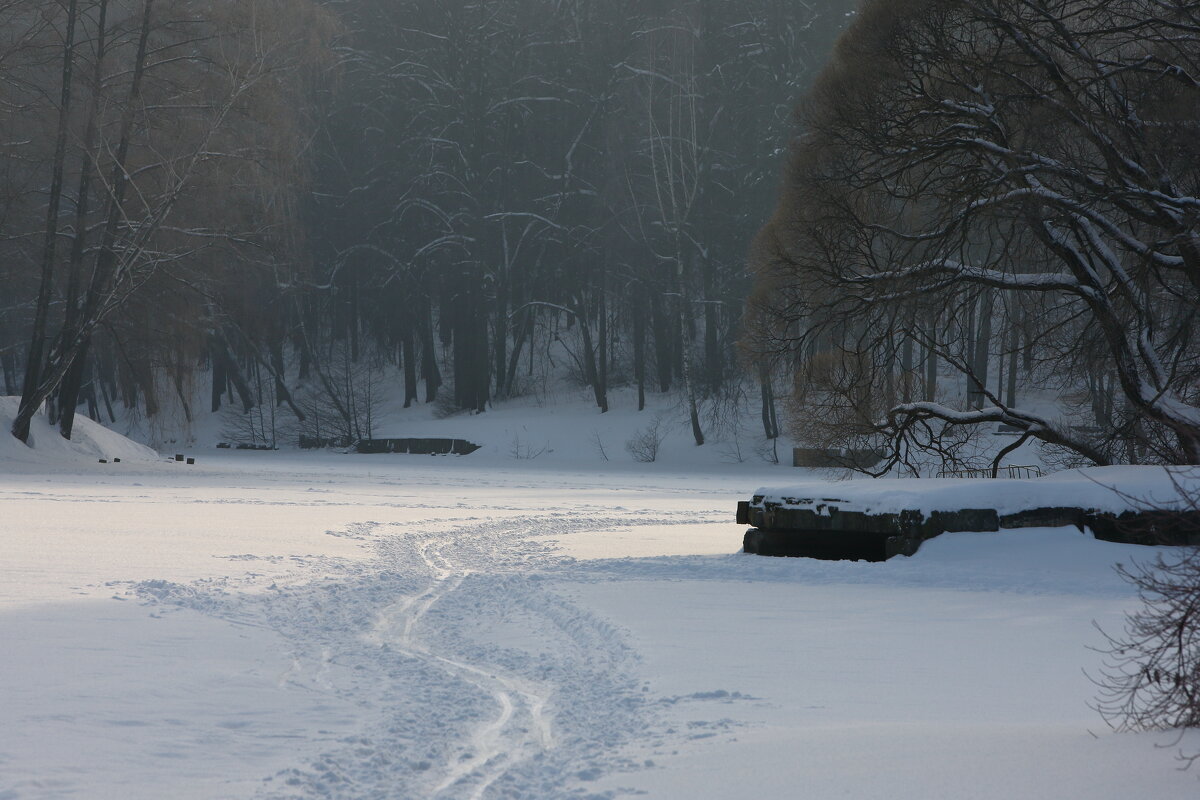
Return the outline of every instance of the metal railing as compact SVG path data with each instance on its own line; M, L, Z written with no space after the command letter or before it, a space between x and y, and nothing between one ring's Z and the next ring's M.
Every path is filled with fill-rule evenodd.
M996 477L1014 479L1033 478L1042 477L1044 473L1037 465L1002 465L997 472ZM940 470L937 474L938 478L993 478L991 466L986 468L974 469Z

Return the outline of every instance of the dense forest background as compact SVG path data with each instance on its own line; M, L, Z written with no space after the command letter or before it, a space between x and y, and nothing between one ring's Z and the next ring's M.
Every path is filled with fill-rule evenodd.
M369 436L371 396L392 369L406 401L482 412L490 401L526 393L554 358L590 388L603 411L610 386L637 386L640 405L648 392L679 392L690 411L696 441L704 441L696 404L740 381L746 369L735 350L749 284L745 252L775 199L795 105L848 17L849 2L667 0L663 2L344 0L250 0L240 3L163 0L7 0L0 4L0 360L5 394L25 394L29 411L46 400L67 435L76 407L107 422L130 408L152 417L168 402L189 416L205 382L210 408L279 406L321 435Z
M780 435L775 393L789 398L788 433L806 446L881 455L881 471L999 459L1034 439L1073 463L1200 463L1200 358L1194 333L1200 272L1200 151L1200 4L1187 0L770 0L467 1L386 0L0 0L0 390L23 397L13 433L25 440L31 415L44 406L68 438L77 409L106 421L234 410L248 438L276 443L276 411L303 435L338 442L370 436L381 392L452 414L539 391L552 376L585 385L602 413L614 388L627 388L641 410L652 393L676 399L699 446L724 407L761 413L763 436Z

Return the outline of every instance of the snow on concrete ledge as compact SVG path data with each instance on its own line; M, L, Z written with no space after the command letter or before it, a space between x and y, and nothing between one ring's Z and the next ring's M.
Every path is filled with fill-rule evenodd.
M35 464L39 465L95 463L100 459L142 462L158 460L158 453L98 424L85 416L76 415L72 440L63 439L56 428L50 425L44 413L37 413L32 420L29 447L10 434L11 427L18 410L20 398L12 396L0 397L0 470L10 466Z
M828 506L868 514L897 514L903 511L919 511L927 518L935 512L951 512L967 509L994 509L1002 516L1043 508L1072 507L1087 511L1116 514L1151 509L1184 509L1200 505L1200 467L1114 466L1069 470L1034 479L901 478L893 479L809 480L776 487L763 487L755 491L753 505L815 509Z

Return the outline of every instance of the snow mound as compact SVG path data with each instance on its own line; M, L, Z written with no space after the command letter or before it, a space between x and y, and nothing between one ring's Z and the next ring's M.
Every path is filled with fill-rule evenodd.
M104 427L84 416L76 415L72 440L64 440L55 427L50 425L44 413L35 414L32 423L28 447L9 433L14 419L18 411L20 398L14 396L0 397L0 470L16 464L73 464L118 458L124 461L141 462L158 460L158 454L153 450Z

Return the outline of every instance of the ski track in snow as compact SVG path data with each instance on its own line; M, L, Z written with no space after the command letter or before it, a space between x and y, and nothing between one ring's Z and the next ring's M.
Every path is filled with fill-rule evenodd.
M632 675L637 658L618 629L555 593L555 584L568 574L576 581L589 571L539 537L652 525L692 524L712 521L710 514L664 514L652 519L571 511L530 518L459 519L417 531L398 524L355 523L328 534L358 540L373 553L365 562L316 557L297 559L294 573L263 586L263 577L209 579L186 585L151 580L131 585L128 593L163 609L189 609L235 624L263 627L281 635L291 649L292 667L279 676L280 685L356 702L358 735L343 738L339 746L264 779L258 798L424 798L437 799L612 797L614 792L592 793L588 785L606 773L635 767L620 756L620 746L650 730L657 705Z

